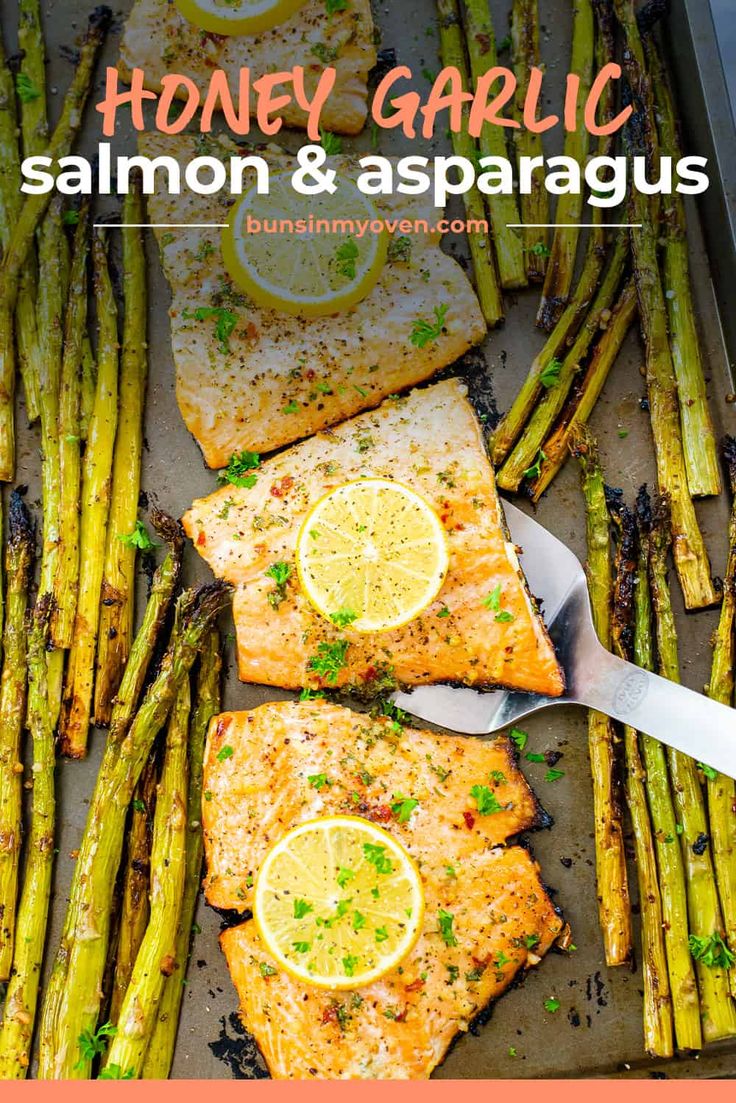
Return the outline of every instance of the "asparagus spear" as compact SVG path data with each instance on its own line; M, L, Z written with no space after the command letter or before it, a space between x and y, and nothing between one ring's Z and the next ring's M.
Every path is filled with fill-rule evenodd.
M597 892L600 924L607 966L623 965L632 958L632 925L617 766L616 735L612 720L591 709L588 714L588 737L593 787ZM573 451L581 463L583 492L586 508L587 556L586 570L596 631L603 646L610 650L612 581L609 522L604 483L595 441L584 427L573 440Z
M15 373L15 338L13 321L21 273L28 257L36 231L51 201L51 193L26 197L12 231L0 270L0 481L12 480L15 464L14 403ZM51 173L58 172L58 161L68 153L81 127L83 110L91 85L96 59L111 19L110 9L100 5L90 16L87 33L80 52L80 60L71 86L66 96L61 116L46 151L52 162Z
M154 1031L166 978L173 974L176 964L176 943L184 889L186 866L188 769L187 738L191 702L189 678L181 682L169 722L161 781L158 789L151 856L151 917L139 951L117 1023L117 1030L107 1054L106 1068L120 1070L128 1078L140 1078L147 1048Z
M80 436L82 441L86 442L94 407L97 379L97 368L89 337L85 335L82 347L82 371L80 387Z
M609 266L595 299L573 345L560 365L559 371L539 402L513 451L497 474L499 488L511 491L517 490L527 471L532 468L561 410L584 360L598 332L605 332L611 317L611 308L622 277L629 248L628 237L623 234L618 237Z
M90 1060L83 1054L80 1061L76 1042L85 1031L94 1031L98 1019L110 924L110 907L123 844L127 811L139 778L157 735L165 724L178 693L214 620L227 602L230 590L226 585L216 583L181 595L172 636L158 675L150 687L124 739L119 744L109 739L96 783L72 881L69 904L59 948L46 993L40 1034L39 1071L41 1079L89 1078Z
M671 748L667 752L675 804L682 829L681 840L687 883L690 940L709 940L715 935L723 939L724 931L709 844L708 821L696 762ZM679 683L679 661L676 632L667 577L667 556L671 545L670 522L666 501L662 498L655 509L650 548L650 574L658 650L659 674ZM736 1034L736 1006L730 997L729 974L724 960L709 965L697 955L696 962L704 1040L711 1041Z
M47 114L46 70L45 46L41 21L40 0L18 0L18 43L21 56L20 74L26 90L21 93L21 131L24 155L28 157L45 153L49 139L49 130Z
M13 76L6 62L1 34L0 37L0 244L3 250L7 247L13 226L18 216L22 202L20 161L17 136L16 93ZM32 423L38 416L38 377L40 369L40 355L35 313L35 258L31 257L20 278L16 316L18 355L24 387L28 420ZM22 102L22 119L26 114L26 105Z
M78 758L85 756L90 723L96 644L103 569L103 560L109 508L114 445L118 412L118 351L117 310L109 272L104 239L96 233L93 243L94 280L99 331L98 350L98 375L94 409L83 464L79 591L73 638L64 688L60 729L62 752L69 757Z
M28 643L28 724L33 740L33 798L31 826L27 843L23 888L18 914L18 928L24 935L16 940L11 978L7 989L3 1024L0 1033L0 1080L25 1079L29 1066L44 952L54 864L55 804L54 772L55 768L54 733L47 710L45 649L48 630L49 604L46 596L37 603Z
M85 203L80 210L75 236L66 316L59 403L59 542L56 575L54 581L54 609L51 628L52 643L58 648L71 648L73 641L73 632L79 584L79 530L81 463L80 440L80 374L83 341L87 325L87 267L89 244L89 206Z
M516 121L522 122L531 68L539 67L539 16L537 0L514 0L511 18L511 54L517 84L514 104ZM523 230L521 234L528 280L538 282L543 280L547 265L549 232L545 225L549 222L549 202L542 171L536 171L532 177L532 188L529 194L520 194L521 223L538 228ZM512 133L518 158L542 157L544 152L541 135L533 133L522 125Z
M659 741L643 733L640 740L646 774L647 795L653 828L662 904L668 971L674 1011L675 1034L679 1050L692 1051L700 1049L702 1034L696 975L688 940L687 886L682 852L678 842L678 824L672 796L665 749ZM649 577L650 536L652 519L650 501L646 488L641 488L637 501L637 524L639 536L639 549L635 598L635 630L634 651L636 664L647 670L654 670Z
M573 280L583 202L582 194L566 193L558 198L555 217L558 227L555 231L536 324L550 332L559 319L568 301ZM583 101L590 92L594 54L594 18L590 0L576 0L573 17L572 55L569 71L580 78L580 97ZM581 124L577 131L566 133L564 155L573 159L582 167L587 156L589 135L587 129Z
M527 280L522 238L517 229L511 227L519 224L519 212L515 195L488 195L487 204L493 230L492 237L500 282L503 289L519 289L527 286ZM487 0L464 0L465 21L465 36L473 87L477 88L478 82L489 70L497 66L495 34ZM479 149L482 157L503 158L507 156L505 132L497 126L486 122L479 137Z
M468 235L469 246L475 277L477 294L485 320L490 327L496 327L504 319L504 308L493 256L490 234L473 233ZM443 66L456 68L460 74L463 87L469 88L469 75L465 55L458 0L438 0L438 13L440 45ZM462 130L452 133L452 142L455 155L466 158L475 164L478 157L478 147L466 130L467 115L465 110ZM486 221L486 210L481 193L474 187L463 196L467 220L479 222Z
M503 463L523 429L544 387L543 380L558 369L560 357L574 339L589 309L597 289L605 258L605 248L602 234L592 233L589 239L583 270L573 296L552 333L532 363L530 370L509 410L500 421L493 435L491 449L493 463L497 467Z
M655 858L654 840L645 787L645 772L640 757L637 732L626 724L623 729L625 758L624 787L632 824L639 891L642 939L642 966L644 990L644 1034L646 1051L652 1056L667 1057L673 1054L673 1011L667 964L662 902ZM636 543L636 522L630 511L619 502L614 502L613 516L618 530L618 539L612 623L613 651L623 658L631 660L633 637L633 599L637 566Z
M94 714L97 725L109 725L113 701L128 657L133 629L136 547L120 539L133 531L136 524L140 485L143 436L143 417L147 372L146 318L147 312L145 256L140 229L125 229L123 233L125 308L120 377L120 410L114 457L112 491L102 587L104 602L101 610L96 669ZM141 179L138 175L124 205L124 223L140 225L143 219Z
M708 810L714 862L728 946L732 953L736 953L736 815L736 781L721 774L708 777ZM736 440L728 436L724 442L724 456L727 465L733 503L729 529L729 556L723 586L723 599L718 626L714 635L712 663L708 695L726 705L733 704L734 666L736 659L736 644L734 633L736 622ZM731 994L736 998L736 970L731 969Z
M156 795L157 777L155 755L152 755L145 767L135 792L132 804L131 821L128 833L119 927L116 940L115 961L109 1019L113 1026L117 1024L122 1004L130 982L133 968L149 922L149 903L151 836Z
M166 978L154 1030L142 1069L143 1079L166 1079L169 1075L173 1058L196 907L201 886L203 847L201 824L202 780L205 741L210 721L220 710L220 685L221 663L219 634L213 629L203 647L198 675L196 700L189 731L189 789L187 801L188 828L185 885L176 943L176 971Z
M689 491L695 497L721 494L721 482L714 428L709 408L693 299L689 264L686 213L682 197L676 190L664 203L664 241L662 274L669 322L670 343L680 411L681 428ZM659 54L653 41L649 39L647 52L657 107L660 144L663 153L677 163L682 156L675 118L673 98Z
M156 642L169 610L171 602L179 581L183 551L183 539L178 524L160 510L153 510L151 516L155 530L169 545L168 554L155 573L145 614L139 631L134 642L112 710L109 737L111 743L119 745L125 737L136 711Z
M33 532L30 518L20 495L13 491L9 502L8 539L5 552L5 570L7 582L7 614L3 635L4 662L0 682L0 981L8 980L12 966L22 829L21 813L22 793L21 739L26 699L26 637L25 622L33 549Z

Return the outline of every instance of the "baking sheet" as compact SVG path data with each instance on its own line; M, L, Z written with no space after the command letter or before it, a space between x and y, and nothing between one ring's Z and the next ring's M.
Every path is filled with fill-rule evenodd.
M489 1023L459 1040L436 1076L444 1078L622 1076L736 1076L736 1041L709 1048L701 1057L655 1064L642 1053L641 972L605 969L597 921L593 852L591 791L587 757L585 716L582 710L559 708L529 720L530 747L537 751L558 750L565 776L553 785L543 782L545 767L526 764L529 777L555 826L529 838L544 874L573 929L577 951L569 956L551 955L495 1007ZM220 917L201 902L173 1074L177 1077L222 1078L265 1075L257 1053L236 1022L236 1000L217 941ZM195 497L214 489L215 475L204 468L198 448L184 428L176 406L167 319L168 293L150 236L150 368L143 484L150 497L178 517ZM632 498L642 481L652 484L654 472L648 417L639 404L644 392L641 346L632 335L618 361L592 421L600 440L607 479ZM60 763L60 846L46 967L56 950L73 863L105 737L97 735L86 763ZM498 409L506 409L543 338L533 326L539 291L509 297L506 327L492 334L482 350ZM736 415L726 399L733 389L696 212L690 210L694 281L714 414L719 432L736 432ZM373 4L384 47L394 47L400 64L438 70L433 0L396 0ZM54 0L43 5L50 55L50 85L56 115L72 69L59 50L73 45L84 29L89 5L77 0ZM570 462L538 509L537 519L584 556L584 519L576 467ZM567 72L572 7L568 0L540 0L543 57L547 66L547 98L552 106ZM708 677L710 635L715 623L715 613L683 614L675 582L684 681L700 689ZM726 498L697 506L717 575L725 564ZM39 507L38 434L26 430L21 412L18 481L30 483L30 500ZM278 691L239 685L232 664L233 640L229 639L225 707L246 708L281 696ZM128 0L121 0L104 63L114 63ZM491 4L499 40L506 32L509 2L494 0ZM89 112L83 148L88 154L99 140L96 114ZM14 4L2 5L8 51L14 49ZM115 140L115 153L132 152L133 135L121 129ZM208 575L196 554L187 556L188 578ZM403 152L402 142L392 131L384 136L383 152ZM554 994L562 1003L557 1014L545 1012L543 1001ZM445 248L462 255L462 242L448 239ZM104 199L99 210L115 212L117 200ZM548 144L548 153L560 151L560 136ZM366 149L370 137L364 134L354 145ZM445 151L445 138L437 139L436 152ZM300 138L286 136L292 148Z

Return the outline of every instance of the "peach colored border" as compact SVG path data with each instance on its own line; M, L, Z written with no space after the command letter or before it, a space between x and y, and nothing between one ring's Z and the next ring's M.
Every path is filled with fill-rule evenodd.
M620 1080L546 1080L541 1082L530 1080L486 1080L411 1082L344 1082L226 1081L187 1081L112 1083L104 1081L55 1083L49 1082L3 1083L0 1088L2 1102L32 1099L62 1101L66 1103L96 1103L106 1096L108 1100L130 1099L162 1103L167 1095L174 1103L200 1103L207 1086L217 1095L218 1103L227 1103L263 1097L263 1101L297 1099L302 1103L331 1103L330 1096L337 1103L345 1103L347 1091L351 1103L378 1100L382 1103L411 1100L446 1099L455 1103L461 1094L462 1103L492 1103L494 1095L511 1103L536 1103L540 1089L547 1101L573 1103L621 1103L622 1090L649 1103L657 1094L668 1100L690 1100L693 1090L693 1080L626 1080L625 1090ZM734 1084L728 1080L698 1081L697 1092L706 1091L708 1099L734 1100Z

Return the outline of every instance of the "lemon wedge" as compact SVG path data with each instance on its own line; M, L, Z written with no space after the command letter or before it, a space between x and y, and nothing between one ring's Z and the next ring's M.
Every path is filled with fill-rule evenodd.
M306 822L290 830L268 853L260 869L255 886L253 913L260 935L269 953L291 975L314 986L331 989L356 989L372 983L395 968L410 951L420 933L424 909L424 897L419 871L409 854L391 835L367 820L349 816L331 816Z
M226 36L256 34L279 25L287 20L303 6L306 0L175 0L177 8L187 20L205 31Z
M400 483L380 478L365 478L334 489L317 502L303 522L297 539L296 556L297 572L303 590L316 609L340 628L350 627L359 632L382 632L395 629L417 617L438 595L448 570L449 557L446 532L433 508L412 489Z
M272 176L269 195L259 195L255 186L246 192L231 211L227 228L223 230L222 246L225 265L234 282L260 306L280 312L312 318L346 311L368 296L375 286L386 263L389 236L384 227L379 233L366 232L359 238L357 226L381 219L370 198L362 194L353 180L340 174L336 178L336 193L304 197L295 192L288 172ZM338 226L339 232L319 231L320 226ZM344 226L355 232L342 232Z

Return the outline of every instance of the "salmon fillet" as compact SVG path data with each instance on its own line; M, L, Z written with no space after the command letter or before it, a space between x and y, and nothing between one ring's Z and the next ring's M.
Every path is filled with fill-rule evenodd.
M132 68L144 69L146 87L158 91L162 75L175 72L190 78L202 90L206 89L214 69L226 71L234 97L239 85L240 68L252 68L252 80L269 72L290 71L296 66L304 67L307 95L312 99L320 74L328 65L336 69L336 82L322 113L321 124L325 130L354 135L363 129L367 115L368 75L377 60L370 0L349 0L344 10L328 16L324 0L308 0L300 10L279 26L256 35L224 36L204 33L185 18L171 0L136 0L126 23L119 66L122 77L129 81ZM306 128L306 114L293 103L278 113L288 126Z
M454 378L394 400L263 462L253 488L226 487L194 503L183 519L185 530L216 575L235 585L234 610L241 680L293 689L322 682L309 667L321 644L349 640L345 663L330 686L359 686L364 693L379 692L390 682L405 685L458 682L483 688L498 685L554 696L564 692L563 676L551 642L526 587L514 546L510 543L480 427L462 384ZM294 564L295 544L306 513L326 492L344 483L367 476L386 477L412 486L436 509L448 534L450 567L439 596L419 617L400 628L376 635L340 629L316 612L302 592L292 569L284 600L276 609L268 600L275 584L265 573L275 562ZM482 603L497 587L502 617Z
M296 824L318 816L351 812L380 823L407 847L421 870L426 905L424 927L418 942L398 969L358 992L325 992L296 981L275 967L250 920L223 933L220 939L239 998L244 1025L255 1037L275 1078L424 1078L441 1061L457 1032L467 1030L476 1015L507 988L520 972L539 962L565 929L542 884L538 867L525 848L501 845L508 836L533 826L540 816L535 798L515 764L508 739L484 741L398 727L387 718L373 719L333 704L280 702L241 713L225 713L211 722L205 760L203 819L207 865L205 894L212 905L243 910L252 905L252 881L268 849ZM504 810L481 817L469 789L487 782ZM408 822L400 824L390 810L392 795L398 791L419 801ZM456 945L446 945L437 927L440 907L452 915ZM307 779L323 773L327 781L318 788Z
M373 292L349 312L308 321L246 304L227 278L221 258L218 230L157 230L164 267L172 292L171 319L173 352L177 375L177 398L184 421L202 449L207 465L224 468L235 451L269 452L375 406L386 397L425 380L482 341L487 331L472 287L459 264L443 253L432 234L412 234L409 256L388 261ZM223 223L228 213L219 197L171 196L161 189L147 201L153 223ZM382 215L389 219L421 220L432 228L441 216L426 197L394 196L376 198ZM140 137L140 152L149 157L173 156L183 165L195 156L195 138L148 134ZM225 352L211 320L198 321L191 316L197 308L226 305L239 316ZM448 306L443 332L421 350L409 341L416 319L433 319L434 309ZM263 153L274 170L293 166L293 160L273 147ZM229 141L210 141L210 155L228 159L236 149ZM354 178L359 171L351 158L333 158L332 164Z

